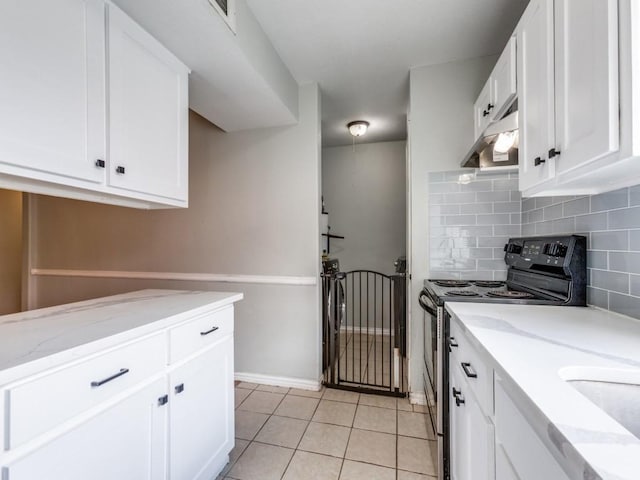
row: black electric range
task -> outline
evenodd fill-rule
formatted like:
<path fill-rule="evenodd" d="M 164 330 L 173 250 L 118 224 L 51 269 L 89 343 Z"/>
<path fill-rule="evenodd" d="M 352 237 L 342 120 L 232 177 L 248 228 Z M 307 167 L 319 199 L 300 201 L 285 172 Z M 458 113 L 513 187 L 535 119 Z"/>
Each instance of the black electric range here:
<path fill-rule="evenodd" d="M 512 238 L 505 246 L 505 262 L 508 268 L 505 281 L 432 279 L 424 281 L 424 287 L 419 297 L 419 303 L 425 311 L 424 336 L 424 381 L 431 427 L 438 440 L 437 463 L 439 480 L 449 480 L 448 422 L 448 405 L 445 394 L 448 390 L 449 317 L 444 307 L 446 302 L 470 302 L 586 306 L 586 238 L 580 235 L 557 236 Z"/>

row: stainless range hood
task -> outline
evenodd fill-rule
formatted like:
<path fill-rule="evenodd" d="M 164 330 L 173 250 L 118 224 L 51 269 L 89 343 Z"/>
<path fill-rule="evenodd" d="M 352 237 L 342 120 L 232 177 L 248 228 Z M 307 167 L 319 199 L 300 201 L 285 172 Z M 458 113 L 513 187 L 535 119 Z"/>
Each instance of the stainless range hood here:
<path fill-rule="evenodd" d="M 504 155 L 494 155 L 493 145 L 501 133 L 511 132 L 518 130 L 518 113 L 516 110 L 499 121 L 488 126 L 482 136 L 478 138 L 467 154 L 463 159 L 461 163 L 461 167 L 477 168 L 481 170 L 496 169 L 515 169 L 518 164 L 518 150 L 517 146 L 513 147 Z"/>

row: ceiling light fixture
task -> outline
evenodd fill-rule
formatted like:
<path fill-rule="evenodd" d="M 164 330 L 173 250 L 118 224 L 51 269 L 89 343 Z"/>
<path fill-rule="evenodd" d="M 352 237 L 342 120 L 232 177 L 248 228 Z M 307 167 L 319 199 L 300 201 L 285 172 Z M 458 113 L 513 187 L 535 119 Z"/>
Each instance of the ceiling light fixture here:
<path fill-rule="evenodd" d="M 365 134 L 370 124 L 366 121 L 361 120 L 357 120 L 348 123 L 347 126 L 351 135 L 355 137 L 359 137 Z"/>

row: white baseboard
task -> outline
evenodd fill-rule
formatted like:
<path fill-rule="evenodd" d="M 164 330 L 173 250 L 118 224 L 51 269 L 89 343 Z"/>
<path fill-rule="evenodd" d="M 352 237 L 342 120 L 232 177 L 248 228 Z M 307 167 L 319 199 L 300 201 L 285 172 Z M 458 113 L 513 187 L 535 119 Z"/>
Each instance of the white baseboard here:
<path fill-rule="evenodd" d="M 411 392 L 409 396 L 410 403 L 413 404 L 423 405 L 427 405 L 427 401 L 426 396 L 424 392 Z"/>
<path fill-rule="evenodd" d="M 354 326 L 354 327 L 347 325 L 342 325 L 340 328 L 341 331 L 345 331 L 349 333 L 362 334 L 375 335 L 390 336 L 390 329 L 388 328 L 368 327 L 370 328 L 364 327 Z"/>
<path fill-rule="evenodd" d="M 321 380 L 312 380 L 287 377 L 282 377 L 242 372 L 235 372 L 235 380 L 265 385 L 285 387 L 301 389 L 306 390 L 319 391 L 321 387 Z"/>

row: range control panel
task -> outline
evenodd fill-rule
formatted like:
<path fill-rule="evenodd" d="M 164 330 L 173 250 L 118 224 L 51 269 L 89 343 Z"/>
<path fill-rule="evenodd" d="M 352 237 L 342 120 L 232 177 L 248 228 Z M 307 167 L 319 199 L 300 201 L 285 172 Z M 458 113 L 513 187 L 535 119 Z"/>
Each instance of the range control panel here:
<path fill-rule="evenodd" d="M 504 248 L 505 254 L 505 261 L 507 265 L 516 267 L 522 269 L 529 269 L 533 270 L 540 269 L 541 266 L 564 268 L 568 267 L 574 254 L 584 255 L 586 248 L 586 238 L 581 236 L 573 235 L 566 236 L 531 237 L 525 238 L 511 238 Z"/>

